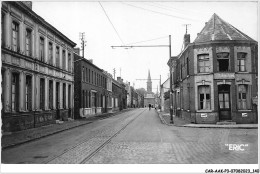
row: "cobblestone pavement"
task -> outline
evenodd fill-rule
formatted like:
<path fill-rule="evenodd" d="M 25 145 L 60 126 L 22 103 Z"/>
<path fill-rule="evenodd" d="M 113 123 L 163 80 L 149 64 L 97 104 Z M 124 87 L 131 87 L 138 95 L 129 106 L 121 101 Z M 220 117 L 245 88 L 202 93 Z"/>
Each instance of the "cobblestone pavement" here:
<path fill-rule="evenodd" d="M 101 163 L 105 164 L 116 163 L 123 164 L 127 163 L 150 164 L 169 164 L 167 163 L 176 164 L 253 164 L 257 164 L 258 155 L 257 138 L 257 130 L 241 129 L 221 129 L 199 128 L 201 129 L 193 128 L 177 127 L 173 126 L 171 127 L 161 124 L 156 124 L 159 120 L 155 113 L 145 113 L 143 116 L 138 118 L 135 122 L 127 127 L 123 132 L 116 137 L 98 153 L 86 163 Z M 245 144 L 244 151 L 229 150 L 229 144 Z"/>
<path fill-rule="evenodd" d="M 7 163 L 32 163 L 71 164 L 80 163 L 95 164 L 159 164 L 220 164 L 257 164 L 258 155 L 257 138 L 257 129 L 230 129 L 190 128 L 170 126 L 161 123 L 156 110 L 138 109 L 133 111 L 93 123 L 40 140 L 36 142 L 32 142 L 19 147 L 2 151 L 2 162 Z M 245 144 L 244 151 L 229 150 L 229 144 Z"/>

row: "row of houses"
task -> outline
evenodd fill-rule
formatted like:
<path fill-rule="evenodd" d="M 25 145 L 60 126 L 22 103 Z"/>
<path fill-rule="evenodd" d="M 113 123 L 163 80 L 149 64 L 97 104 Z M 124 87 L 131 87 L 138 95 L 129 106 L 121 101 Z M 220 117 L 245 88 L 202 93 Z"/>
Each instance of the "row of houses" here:
<path fill-rule="evenodd" d="M 258 83 L 258 43 L 254 40 L 233 26 L 226 22 L 214 13 L 211 18 L 205 25 L 201 32 L 197 36 L 193 43 L 190 43 L 190 35 L 186 33 L 184 36 L 184 50 L 177 56 L 171 57 L 168 62 L 171 74 L 170 78 L 160 87 L 168 91 L 171 87 L 171 100 L 169 106 L 173 108 L 173 114 L 184 119 L 188 120 L 193 123 L 210 123 L 215 124 L 219 122 L 232 122 L 240 124 L 254 123 L 258 123 L 257 107 L 258 91 L 257 93 Z"/>
<path fill-rule="evenodd" d="M 32 9 L 32 2 L 28 1 L 3 1 L 1 11 L 1 60 L 2 64 L 1 69 L 1 87 L 2 91 L 1 96 L 1 107 L 2 130 L 6 132 L 10 132 L 28 129 L 54 123 L 58 120 L 78 119 L 98 114 L 115 112 L 130 107 L 139 107 L 142 105 L 138 104 L 141 100 L 129 83 L 125 83 L 120 76 L 116 81 L 111 74 L 93 64 L 93 60 L 88 60 L 79 55 L 79 50 L 75 48 L 76 44 L 38 15 Z"/>

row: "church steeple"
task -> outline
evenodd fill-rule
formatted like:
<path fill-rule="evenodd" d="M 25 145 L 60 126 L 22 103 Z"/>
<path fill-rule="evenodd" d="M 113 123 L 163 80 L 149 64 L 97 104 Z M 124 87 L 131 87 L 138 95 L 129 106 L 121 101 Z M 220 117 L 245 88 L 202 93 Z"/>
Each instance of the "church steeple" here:
<path fill-rule="evenodd" d="M 147 92 L 150 93 L 152 92 L 152 83 L 150 74 L 150 70 L 148 70 L 148 74 L 147 85 Z"/>

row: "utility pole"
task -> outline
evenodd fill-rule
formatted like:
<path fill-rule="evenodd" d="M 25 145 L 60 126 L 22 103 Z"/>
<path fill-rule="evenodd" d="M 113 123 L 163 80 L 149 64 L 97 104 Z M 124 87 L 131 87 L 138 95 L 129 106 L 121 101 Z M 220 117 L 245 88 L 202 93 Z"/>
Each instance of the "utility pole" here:
<path fill-rule="evenodd" d="M 79 33 L 79 37 L 81 41 L 82 55 L 83 58 L 84 56 L 84 52 L 86 44 L 85 37 L 85 32 L 81 32 L 83 33 Z"/>
<path fill-rule="evenodd" d="M 122 47 L 128 49 L 128 48 L 141 47 L 168 47 L 169 49 L 169 57 L 171 60 L 171 35 L 169 35 L 169 44 L 167 45 L 134 45 L 136 46 L 132 45 L 126 46 L 127 45 L 117 46 L 112 46 L 111 45 L 112 49 L 119 47 Z M 170 113 L 171 117 L 171 123 L 173 123 L 173 107 L 172 109 L 173 105 L 173 97 L 171 97 L 171 101 L 170 104 L 171 102 L 170 106 L 171 104 L 170 108 L 171 114 Z M 170 92 L 172 93 L 172 77 L 171 68 L 170 71 L 170 88 L 171 86 L 170 90 L 171 90 Z M 187 25 L 186 27 L 191 24 L 184 24 Z"/>

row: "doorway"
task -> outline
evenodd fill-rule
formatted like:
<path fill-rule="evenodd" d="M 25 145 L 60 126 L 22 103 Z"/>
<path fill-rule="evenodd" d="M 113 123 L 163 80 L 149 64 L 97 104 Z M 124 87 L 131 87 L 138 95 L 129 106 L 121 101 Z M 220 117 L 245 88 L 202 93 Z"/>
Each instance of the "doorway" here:
<path fill-rule="evenodd" d="M 56 82 L 56 119 L 59 120 L 60 118 L 60 102 L 59 102 L 60 100 L 59 95 L 60 97 L 59 92 L 60 85 L 59 87 L 60 83 L 58 82 Z"/>
<path fill-rule="evenodd" d="M 230 85 L 226 85 L 227 84 L 223 85 L 218 85 L 218 93 L 219 109 L 219 120 L 231 120 L 231 111 L 230 102 L 231 104 L 230 99 Z"/>

